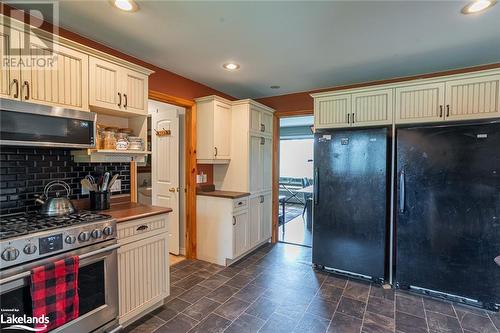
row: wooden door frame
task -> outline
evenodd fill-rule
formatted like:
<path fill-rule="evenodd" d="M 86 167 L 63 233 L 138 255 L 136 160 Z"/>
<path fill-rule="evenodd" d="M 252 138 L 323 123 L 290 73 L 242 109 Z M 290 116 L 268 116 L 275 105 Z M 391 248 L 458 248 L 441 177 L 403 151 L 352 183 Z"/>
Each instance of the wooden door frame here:
<path fill-rule="evenodd" d="M 196 239 L 197 235 L 196 228 L 196 177 L 197 171 L 196 148 L 196 103 L 192 100 L 181 98 L 155 91 L 150 90 L 148 95 L 149 99 L 185 108 L 186 109 L 185 126 L 185 172 L 186 198 L 186 217 L 185 254 L 188 259 L 196 259 L 197 255 L 196 250 Z"/>
<path fill-rule="evenodd" d="M 302 116 L 309 116 L 313 115 L 313 110 L 297 110 L 293 111 L 275 111 L 273 119 L 273 166 L 272 171 L 273 175 L 272 194 L 272 243 L 278 242 L 279 236 L 279 223 L 278 219 L 279 211 L 279 200 L 278 202 L 279 194 L 279 161 L 280 153 L 279 155 L 280 139 L 280 119 L 282 118 Z"/>

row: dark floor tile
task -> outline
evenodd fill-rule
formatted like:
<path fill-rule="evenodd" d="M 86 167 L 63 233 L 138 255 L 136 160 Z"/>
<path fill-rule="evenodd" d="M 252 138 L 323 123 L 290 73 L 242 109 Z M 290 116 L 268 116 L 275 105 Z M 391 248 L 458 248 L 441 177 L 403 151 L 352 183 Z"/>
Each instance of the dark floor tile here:
<path fill-rule="evenodd" d="M 343 296 L 353 299 L 365 302 L 368 300 L 368 297 L 370 289 L 370 285 L 366 283 L 358 282 L 349 280 L 344 290 Z"/>
<path fill-rule="evenodd" d="M 277 309 L 278 305 L 277 303 L 263 297 L 261 297 L 255 302 L 245 311 L 246 313 L 254 316 L 264 320 L 267 320 L 276 309 Z"/>
<path fill-rule="evenodd" d="M 199 285 L 211 290 L 214 290 L 227 282 L 230 278 L 217 274 L 216 274 L 201 282 Z"/>
<path fill-rule="evenodd" d="M 184 268 L 193 264 L 195 261 L 191 259 L 185 259 L 171 266 L 170 265 L 170 270 L 173 271 Z"/>
<path fill-rule="evenodd" d="M 181 313 L 180 313 L 158 329 L 155 333 L 185 333 L 189 331 L 199 323 L 195 320 Z"/>
<path fill-rule="evenodd" d="M 231 323 L 231 321 L 212 313 L 205 319 L 192 329 L 189 333 L 222 333 Z"/>
<path fill-rule="evenodd" d="M 197 285 L 192 288 L 179 296 L 177 297 L 180 299 L 188 302 L 192 304 L 196 302 L 201 298 L 211 293 L 211 290 L 202 286 L 198 285 Z"/>
<path fill-rule="evenodd" d="M 449 332 L 456 333 L 461 332 L 461 328 L 457 318 L 449 316 L 436 312 L 426 311 L 427 320 L 428 326 L 431 331 L 440 332 Z"/>
<path fill-rule="evenodd" d="M 306 300 L 302 299 L 297 299 L 295 300 L 287 301 L 280 303 L 278 307 L 276 308 L 275 313 L 277 313 L 290 317 L 297 319 L 302 317 L 306 311 L 310 302 Z"/>
<path fill-rule="evenodd" d="M 362 331 L 368 333 L 394 332 L 395 328 L 395 322 L 394 318 L 389 317 L 382 315 L 370 312 L 367 311 L 364 316 L 363 322 L 363 326 Z"/>
<path fill-rule="evenodd" d="M 333 285 L 329 284 L 323 284 L 320 289 L 317 295 L 325 300 L 335 302 L 339 301 L 341 297 L 344 290 Z"/>
<path fill-rule="evenodd" d="M 178 312 L 182 312 L 183 310 L 191 305 L 191 303 L 189 303 L 180 299 L 176 298 L 177 299 L 174 299 L 165 304 L 163 307 L 172 309 Z"/>
<path fill-rule="evenodd" d="M 262 328 L 259 332 L 262 333 L 289 333 L 293 331 L 298 322 L 298 319 L 291 318 L 283 315 L 274 313 L 270 317 Z"/>
<path fill-rule="evenodd" d="M 231 286 L 226 285 L 222 285 L 222 286 L 216 289 L 207 295 L 206 297 L 220 303 L 223 303 L 228 300 L 231 296 L 239 291 L 239 289 Z"/>
<path fill-rule="evenodd" d="M 257 286 L 258 285 L 249 284 L 234 295 L 234 297 L 236 297 L 243 300 L 248 302 L 252 302 L 254 301 L 262 295 L 266 290 L 267 289 Z"/>
<path fill-rule="evenodd" d="M 265 323 L 265 321 L 259 318 L 244 313 L 234 321 L 223 333 L 257 333 L 260 329 Z"/>
<path fill-rule="evenodd" d="M 368 301 L 367 310 L 374 313 L 379 314 L 392 318 L 394 318 L 395 310 L 395 306 L 393 301 L 386 299 L 375 297 L 370 297 Z"/>
<path fill-rule="evenodd" d="M 221 305 L 218 303 L 205 297 L 203 297 L 191 306 L 185 309 L 183 313 L 188 316 L 199 321 L 200 321 L 206 317 Z"/>
<path fill-rule="evenodd" d="M 335 313 L 333 318 L 328 329 L 328 333 L 359 333 L 361 329 L 362 323 L 362 319 L 356 318 L 339 313 Z"/>
<path fill-rule="evenodd" d="M 325 333 L 328 327 L 330 320 L 322 318 L 323 317 L 316 316 L 312 314 L 307 313 L 303 315 L 303 316 L 295 328 L 293 332 L 314 333 Z"/>
<path fill-rule="evenodd" d="M 329 284 L 342 289 L 346 286 L 348 279 L 343 277 L 333 275 L 329 274 L 331 275 L 328 275 L 324 282 L 324 284 Z"/>
<path fill-rule="evenodd" d="M 456 315 L 452 305 L 448 302 L 444 301 L 436 300 L 428 298 L 423 298 L 424 306 L 426 310 L 443 314 L 450 316 L 456 317 Z"/>
<path fill-rule="evenodd" d="M 396 311 L 402 312 L 413 315 L 418 317 L 425 318 L 425 316 L 422 298 L 411 295 L 407 295 L 403 296 L 398 294 L 396 297 Z"/>
<path fill-rule="evenodd" d="M 338 312 L 344 314 L 362 319 L 366 307 L 366 303 L 361 301 L 355 300 L 350 298 L 342 297 L 338 306 L 337 311 Z"/>
<path fill-rule="evenodd" d="M 493 323 L 500 332 L 500 312 L 496 312 L 494 313 L 488 313 L 488 314 L 491 319 Z"/>
<path fill-rule="evenodd" d="M 238 267 L 238 268 L 230 266 L 231 267 L 227 267 L 219 272 L 218 274 L 224 276 L 231 278 L 238 274 L 242 269 L 242 267 Z"/>
<path fill-rule="evenodd" d="M 149 333 L 155 330 L 159 327 L 163 325 L 165 321 L 159 318 L 152 315 L 147 315 L 142 318 L 128 326 L 124 331 L 124 333 Z"/>
<path fill-rule="evenodd" d="M 173 285 L 187 290 L 192 288 L 193 287 L 204 280 L 204 278 L 192 275 L 189 276 L 179 281 L 173 283 Z"/>
<path fill-rule="evenodd" d="M 174 309 L 165 307 L 166 306 L 163 306 L 152 312 L 154 315 L 160 318 L 165 322 L 170 320 L 176 316 L 180 311 L 178 311 Z"/>
<path fill-rule="evenodd" d="M 170 278 L 171 276 L 171 282 L 174 283 L 183 279 L 192 274 L 196 270 L 185 270 L 181 269 L 176 271 L 171 272 Z"/>
<path fill-rule="evenodd" d="M 249 276 L 245 275 L 238 274 L 226 282 L 227 285 L 238 288 L 242 288 L 244 287 L 251 282 L 254 278 Z"/>
<path fill-rule="evenodd" d="M 306 311 L 308 313 L 330 320 L 333 316 L 338 304 L 338 302 L 331 302 L 318 297 L 317 297 L 313 299 L 313 300 L 309 305 Z"/>
<path fill-rule="evenodd" d="M 401 312 L 396 311 L 396 331 L 407 333 L 422 333 L 427 332 L 427 324 L 425 319 L 420 317 Z"/>
<path fill-rule="evenodd" d="M 250 303 L 234 297 L 232 297 L 227 301 L 216 309 L 214 313 L 215 313 L 223 317 L 232 321 L 239 317 L 248 307 Z"/>
<path fill-rule="evenodd" d="M 176 298 L 187 290 L 184 289 L 176 286 L 171 285 L 170 288 L 170 294 L 166 299 L 165 297 L 165 302 L 168 302 Z"/>
<path fill-rule="evenodd" d="M 454 307 L 459 318 L 460 320 L 460 313 L 462 313 L 466 312 L 482 316 L 486 317 L 488 314 L 486 311 L 480 308 L 470 306 L 461 304 L 454 303 L 453 306 Z"/>
<path fill-rule="evenodd" d="M 491 318 L 487 316 L 486 317 L 477 315 L 469 312 L 460 312 L 459 317 L 462 327 L 467 330 L 474 332 L 483 333 L 490 333 L 497 332 L 493 322 L 489 319 Z"/>
<path fill-rule="evenodd" d="M 372 285 L 370 292 L 370 296 L 382 298 L 392 300 L 396 299 L 395 298 L 395 294 L 394 289 L 387 289 L 374 285 Z"/>

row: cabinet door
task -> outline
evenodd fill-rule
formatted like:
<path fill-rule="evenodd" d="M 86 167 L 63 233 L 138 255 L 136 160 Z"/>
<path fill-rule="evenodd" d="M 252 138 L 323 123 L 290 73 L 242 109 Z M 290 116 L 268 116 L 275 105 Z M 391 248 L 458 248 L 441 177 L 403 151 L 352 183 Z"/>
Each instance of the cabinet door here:
<path fill-rule="evenodd" d="M 214 107 L 214 133 L 213 131 L 214 139 L 214 143 L 215 159 L 230 159 L 231 141 L 231 109 L 230 105 L 216 101 Z"/>
<path fill-rule="evenodd" d="M 120 91 L 120 78 L 122 75 L 121 71 L 124 70 L 119 66 L 114 64 L 94 57 L 90 57 L 89 64 L 89 77 L 90 81 L 89 98 L 89 104 L 96 107 L 111 110 L 121 111 L 124 102 L 122 93 Z"/>
<path fill-rule="evenodd" d="M 119 299 L 119 318 L 121 324 L 135 317 L 152 305 L 166 297 L 169 291 L 168 260 L 168 253 L 166 236 L 162 234 L 137 241 L 121 246 L 118 252 L 118 277 Z"/>
<path fill-rule="evenodd" d="M 250 140 L 250 183 L 250 187 L 249 191 L 252 193 L 261 191 L 263 187 L 263 146 L 262 142 L 263 138 L 259 136 L 250 135 Z"/>
<path fill-rule="evenodd" d="M 262 205 L 261 200 L 259 195 L 249 199 L 249 247 L 253 247 L 255 245 L 259 242 L 261 236 L 260 225 L 261 227 Z"/>
<path fill-rule="evenodd" d="M 393 108 L 393 89 L 385 89 L 383 90 L 379 90 L 360 93 L 352 94 L 352 117 L 351 121 L 353 126 L 360 126 L 383 125 L 392 124 Z"/>
<path fill-rule="evenodd" d="M 315 128 L 319 129 L 322 128 L 334 128 L 351 127 L 351 94 L 345 94 L 343 95 L 320 97 L 314 99 L 314 116 Z"/>
<path fill-rule="evenodd" d="M 262 196 L 262 201 L 261 205 L 262 209 L 260 223 L 260 241 L 263 241 L 267 239 L 271 238 L 272 222 L 272 193 L 268 192 Z"/>
<path fill-rule="evenodd" d="M 496 117 L 500 117 L 499 101 L 500 95 L 500 75 L 490 75 L 481 77 L 449 81 L 446 82 L 446 91 L 445 98 L 446 102 L 445 117 L 448 120 L 458 120 L 475 119 Z"/>
<path fill-rule="evenodd" d="M 261 127 L 262 123 L 261 117 L 262 115 L 261 110 L 256 107 L 252 105 L 250 105 L 250 131 L 257 132 L 261 132 L 262 126 Z"/>
<path fill-rule="evenodd" d="M 249 232 L 248 213 L 246 211 L 233 216 L 233 253 L 234 257 L 237 257 L 245 252 L 249 247 Z"/>
<path fill-rule="evenodd" d="M 262 150 L 262 190 L 272 190 L 272 170 L 273 148 L 273 143 L 272 139 L 268 138 L 262 138 L 261 144 L 263 141 Z"/>
<path fill-rule="evenodd" d="M 49 41 L 38 37 L 33 34 L 25 34 L 23 38 L 29 38 L 29 52 L 32 60 L 30 66 L 24 66 L 21 72 L 22 84 L 22 99 L 33 103 L 72 108 L 73 109 L 88 110 L 88 55 L 75 50 Z"/>
<path fill-rule="evenodd" d="M 20 68 L 18 65 L 20 55 L 19 53 L 21 44 L 22 35 L 19 31 L 0 25 L 0 54 L 2 61 L 0 61 L 0 97 L 10 99 L 20 99 Z M 15 61 L 18 64 L 14 64 Z"/>
<path fill-rule="evenodd" d="M 123 110 L 129 112 L 136 114 L 143 115 L 147 115 L 148 87 L 148 76 L 137 72 L 125 69 L 121 69 L 122 76 L 120 80 L 124 85 L 120 90 L 123 96 Z"/>
<path fill-rule="evenodd" d="M 272 135 L 273 133 L 273 114 L 270 112 L 266 111 L 262 111 L 261 114 L 261 132 L 265 134 Z"/>
<path fill-rule="evenodd" d="M 441 82 L 439 83 L 434 83 L 397 88 L 395 91 L 395 123 L 420 123 L 442 121 L 444 114 L 444 102 L 445 84 Z"/>

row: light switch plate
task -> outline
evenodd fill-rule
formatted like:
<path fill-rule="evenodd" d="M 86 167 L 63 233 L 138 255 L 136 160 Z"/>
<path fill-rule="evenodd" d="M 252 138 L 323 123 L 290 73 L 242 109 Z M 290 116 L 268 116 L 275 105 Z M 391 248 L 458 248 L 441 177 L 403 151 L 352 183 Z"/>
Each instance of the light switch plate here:
<path fill-rule="evenodd" d="M 112 191 L 110 192 L 117 192 L 121 191 L 121 179 L 116 179 L 116 180 L 110 190 Z"/>

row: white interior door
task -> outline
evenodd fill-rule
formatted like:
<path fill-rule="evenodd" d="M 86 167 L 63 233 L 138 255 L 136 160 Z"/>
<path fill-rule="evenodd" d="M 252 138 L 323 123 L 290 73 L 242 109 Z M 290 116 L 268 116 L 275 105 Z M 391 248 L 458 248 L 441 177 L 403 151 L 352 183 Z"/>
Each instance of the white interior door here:
<path fill-rule="evenodd" d="M 168 207 L 173 210 L 169 215 L 169 220 L 168 231 L 169 235 L 168 244 L 170 253 L 178 255 L 180 238 L 179 231 L 179 127 L 178 108 L 166 104 L 156 105 L 151 112 L 152 116 L 152 128 L 151 132 L 152 136 L 152 204 L 159 206 Z M 163 130 L 170 131 L 169 135 L 157 135 L 156 132 Z"/>

